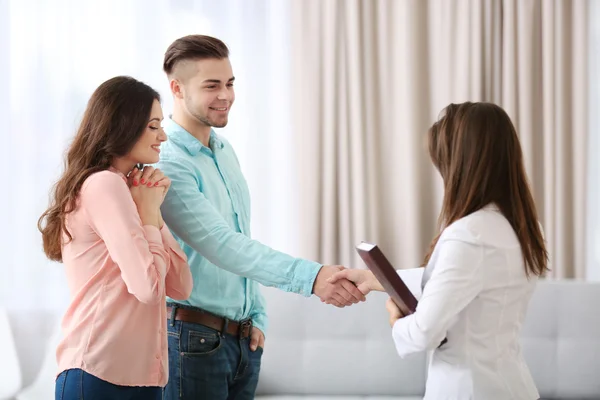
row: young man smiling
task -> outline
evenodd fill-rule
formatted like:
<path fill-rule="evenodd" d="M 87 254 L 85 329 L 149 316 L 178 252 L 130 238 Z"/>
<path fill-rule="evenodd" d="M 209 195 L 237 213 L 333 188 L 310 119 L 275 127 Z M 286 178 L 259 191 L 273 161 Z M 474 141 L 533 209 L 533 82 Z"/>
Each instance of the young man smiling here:
<path fill-rule="evenodd" d="M 252 399 L 257 385 L 267 320 L 264 303 L 258 283 L 307 296 L 314 294 L 324 302 L 342 307 L 364 300 L 364 295 L 347 279 L 331 285 L 326 280 L 343 267 L 326 266 L 282 253 L 250 238 L 250 194 L 234 151 L 230 144 L 212 129 L 227 126 L 228 115 L 235 98 L 233 84 L 235 79 L 229 59 L 229 49 L 220 39 L 201 35 L 192 35 L 178 39 L 170 45 L 165 54 L 163 69 L 167 75 L 174 100 L 173 115 L 165 120 L 164 128 L 170 139 L 161 148 L 161 161 L 157 164 L 171 180 L 171 186 L 161 208 L 163 218 L 187 254 L 194 281 L 194 288 L 188 300 L 176 302 L 168 298 L 169 382 L 165 389 L 165 399 L 207 399 L 214 400 L 237 399 Z"/>

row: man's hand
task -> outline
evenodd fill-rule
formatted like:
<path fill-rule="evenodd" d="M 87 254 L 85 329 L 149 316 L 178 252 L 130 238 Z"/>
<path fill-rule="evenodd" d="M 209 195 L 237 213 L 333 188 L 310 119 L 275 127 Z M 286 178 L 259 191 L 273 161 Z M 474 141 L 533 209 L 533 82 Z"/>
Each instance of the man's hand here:
<path fill-rule="evenodd" d="M 251 332 L 250 349 L 252 352 L 256 351 L 258 347 L 264 348 L 265 337 L 262 331 L 256 327 L 253 327 Z"/>
<path fill-rule="evenodd" d="M 373 273 L 369 270 L 353 269 L 344 269 L 344 270 L 337 272 L 328 279 L 328 283 L 335 283 L 342 279 L 346 279 L 354 283 L 360 291 L 365 296 L 373 290 L 384 291 L 384 289 L 380 283 L 375 277 Z"/>
<path fill-rule="evenodd" d="M 386 308 L 389 314 L 389 322 L 391 327 L 393 327 L 395 323 L 395 322 L 404 317 L 404 316 L 400 310 L 391 298 L 389 298 L 386 303 Z"/>
<path fill-rule="evenodd" d="M 342 266 L 323 266 L 320 270 L 315 280 L 313 287 L 313 293 L 320 298 L 322 302 L 339 307 L 345 307 L 366 300 L 364 296 L 358 288 L 351 282 L 346 279 L 340 279 L 333 283 L 326 282 L 329 278 L 336 273 L 344 269 Z"/>

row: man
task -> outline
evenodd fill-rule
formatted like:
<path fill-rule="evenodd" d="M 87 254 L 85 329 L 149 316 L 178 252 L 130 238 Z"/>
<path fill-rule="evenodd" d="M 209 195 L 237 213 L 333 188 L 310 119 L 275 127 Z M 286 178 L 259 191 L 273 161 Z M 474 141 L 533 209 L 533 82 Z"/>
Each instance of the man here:
<path fill-rule="evenodd" d="M 173 115 L 163 123 L 170 140 L 161 147 L 161 161 L 157 164 L 171 180 L 171 186 L 161 209 L 165 221 L 186 252 L 194 280 L 194 288 L 188 301 L 176 302 L 168 298 L 169 382 L 165 390 L 165 399 L 253 399 L 257 384 L 267 319 L 263 299 L 257 283 L 308 296 L 315 293 L 322 301 L 341 307 L 365 300 L 361 292 L 350 282 L 344 279 L 334 285 L 327 282 L 328 278 L 342 268 L 338 266 L 325 266 L 276 251 L 250 238 L 250 195 L 235 153 L 230 144 L 211 128 L 227 126 L 229 112 L 234 101 L 234 77 L 226 45 L 216 38 L 192 34 L 177 40 L 166 50 L 163 68 L 168 77 L 174 101 Z"/>

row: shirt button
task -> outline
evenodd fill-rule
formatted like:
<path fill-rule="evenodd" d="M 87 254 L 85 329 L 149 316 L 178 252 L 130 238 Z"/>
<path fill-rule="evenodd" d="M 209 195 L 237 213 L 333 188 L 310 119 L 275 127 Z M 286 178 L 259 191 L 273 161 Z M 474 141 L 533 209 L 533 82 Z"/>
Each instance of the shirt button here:
<path fill-rule="evenodd" d="M 160 359 L 160 355 L 156 355 L 155 357 L 157 360 Z"/>

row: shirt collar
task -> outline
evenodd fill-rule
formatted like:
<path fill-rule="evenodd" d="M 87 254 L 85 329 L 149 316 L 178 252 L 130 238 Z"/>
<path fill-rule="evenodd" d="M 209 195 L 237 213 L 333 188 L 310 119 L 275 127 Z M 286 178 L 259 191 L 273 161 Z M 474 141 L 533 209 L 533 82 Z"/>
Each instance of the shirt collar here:
<path fill-rule="evenodd" d="M 170 117 L 163 120 L 163 128 L 168 135 L 170 140 L 172 140 L 181 145 L 193 156 L 197 155 L 203 149 L 205 149 L 212 152 L 211 149 L 221 149 L 225 146 L 216 133 L 211 128 L 209 143 L 210 148 L 205 146 L 185 129 L 175 122 Z"/>
<path fill-rule="evenodd" d="M 495 202 L 491 202 L 482 208 L 482 209 L 492 211 L 500 211 L 499 207 L 498 206 Z"/>

